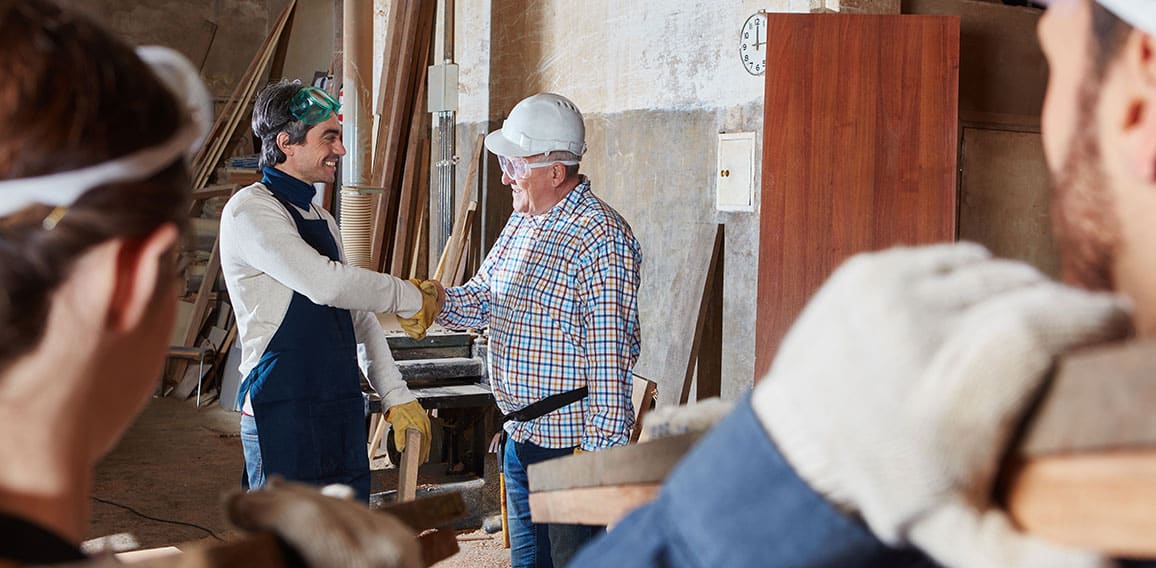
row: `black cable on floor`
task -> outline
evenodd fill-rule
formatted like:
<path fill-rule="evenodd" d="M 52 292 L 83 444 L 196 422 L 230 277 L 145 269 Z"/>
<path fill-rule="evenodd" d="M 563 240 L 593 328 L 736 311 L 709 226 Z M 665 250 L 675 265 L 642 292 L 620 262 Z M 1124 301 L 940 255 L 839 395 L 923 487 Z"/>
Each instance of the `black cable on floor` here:
<path fill-rule="evenodd" d="M 117 507 L 128 511 L 138 516 L 151 521 L 177 525 L 181 525 L 197 529 L 205 532 L 218 541 L 224 542 L 224 540 L 213 531 L 205 527 L 192 523 L 181 521 L 158 518 L 143 513 L 131 507 L 93 496 L 92 499 L 98 502 Z"/>

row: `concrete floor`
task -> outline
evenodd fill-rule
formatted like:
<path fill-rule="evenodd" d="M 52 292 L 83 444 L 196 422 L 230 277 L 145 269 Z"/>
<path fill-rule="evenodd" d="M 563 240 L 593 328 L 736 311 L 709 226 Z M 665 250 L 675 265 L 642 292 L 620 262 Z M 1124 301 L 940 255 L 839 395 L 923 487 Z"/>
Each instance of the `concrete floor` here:
<path fill-rule="evenodd" d="M 221 503 L 223 496 L 238 489 L 243 465 L 237 414 L 212 403 L 197 409 L 193 401 L 153 399 L 119 445 L 98 465 L 94 480 L 92 514 L 88 539 L 128 533 L 139 548 L 174 546 L 215 539 L 230 540 L 238 535 L 223 516 Z M 459 532 L 461 553 L 437 565 L 444 568 L 509 566 L 508 552 L 502 548 L 500 534 L 488 535 L 474 527 L 463 526 Z M 466 495 L 468 504 L 486 500 L 468 493 L 481 491 L 482 480 L 468 481 L 459 476 L 446 477 L 444 464 L 426 464 L 419 473 L 419 492 L 464 486 L 473 487 Z M 374 461 L 374 489 L 396 487 L 396 470 L 383 458 Z"/>

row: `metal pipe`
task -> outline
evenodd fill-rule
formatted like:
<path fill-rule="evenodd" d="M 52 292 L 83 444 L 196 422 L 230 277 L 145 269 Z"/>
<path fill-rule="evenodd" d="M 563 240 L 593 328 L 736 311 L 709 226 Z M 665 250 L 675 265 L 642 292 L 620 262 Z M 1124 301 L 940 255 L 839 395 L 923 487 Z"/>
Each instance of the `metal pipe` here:
<path fill-rule="evenodd" d="M 343 135 L 348 153 L 344 156 L 342 166 L 341 233 L 347 263 L 369 269 L 371 265 L 374 197 L 363 191 L 371 182 L 373 128 L 372 99 L 373 77 L 373 0 L 344 0 L 343 30 Z"/>
<path fill-rule="evenodd" d="M 454 210 L 455 166 L 458 160 L 456 153 L 456 113 L 453 109 L 436 112 L 436 135 L 439 142 L 439 160 L 435 163 L 437 174 L 437 200 L 439 216 L 431 217 L 430 230 L 430 241 L 431 251 L 438 251 L 430 255 L 431 266 L 436 263 L 441 252 L 449 241 L 454 222 Z M 454 22 L 455 0 L 442 0 L 442 19 L 443 64 L 448 65 L 453 63 L 454 53 Z"/>

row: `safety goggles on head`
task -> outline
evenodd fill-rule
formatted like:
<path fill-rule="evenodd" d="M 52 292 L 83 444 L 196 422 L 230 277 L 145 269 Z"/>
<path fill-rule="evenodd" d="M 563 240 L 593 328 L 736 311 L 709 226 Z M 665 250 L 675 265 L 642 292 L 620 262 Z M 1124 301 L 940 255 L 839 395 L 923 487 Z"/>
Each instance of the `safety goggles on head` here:
<path fill-rule="evenodd" d="M 330 114 L 336 114 L 340 111 L 341 105 L 334 97 L 327 92 L 319 88 L 310 86 L 302 88 L 291 99 L 289 109 L 294 118 L 308 125 L 313 125 L 327 120 Z"/>
<path fill-rule="evenodd" d="M 531 173 L 531 170 L 541 168 L 552 166 L 554 164 L 561 164 L 565 166 L 576 165 L 580 162 L 573 160 L 556 160 L 537 163 L 528 162 L 525 158 L 517 157 L 509 157 L 498 155 L 499 164 L 503 173 L 512 179 L 527 179 Z"/>
<path fill-rule="evenodd" d="M 113 160 L 82 168 L 34 177 L 0 180 L 0 218 L 34 204 L 45 204 L 56 208 L 45 221 L 45 229 L 51 229 L 79 197 L 91 189 L 108 184 L 134 181 L 148 178 L 181 157 L 189 158 L 197 151 L 211 127 L 212 115 L 212 104 L 210 96 L 199 75 L 199 71 L 183 55 L 169 48 L 156 46 L 142 46 L 135 51 L 176 99 L 184 116 L 180 127 L 165 141 Z"/>

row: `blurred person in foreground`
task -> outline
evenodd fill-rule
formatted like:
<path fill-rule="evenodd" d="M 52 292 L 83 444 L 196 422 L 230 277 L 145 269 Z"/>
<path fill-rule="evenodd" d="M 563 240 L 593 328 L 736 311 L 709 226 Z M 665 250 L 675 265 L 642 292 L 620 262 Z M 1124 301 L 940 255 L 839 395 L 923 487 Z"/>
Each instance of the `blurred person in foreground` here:
<path fill-rule="evenodd" d="M 211 102 L 195 68 L 173 50 L 157 47 L 129 48 L 90 21 L 47 0 L 0 0 L 0 163 L 0 432 L 0 565 L 53 564 L 87 561 L 78 546 L 88 530 L 94 466 L 118 441 L 154 391 L 163 366 L 176 307 L 178 242 L 187 214 L 190 181 L 186 160 L 209 129 Z M 294 556 L 312 566 L 417 566 L 421 562 L 413 534 L 394 518 L 301 486 L 291 485 L 232 498 L 229 515 L 242 528 L 276 532 Z M 152 566 L 181 561 L 181 556 L 152 562 Z M 111 556 L 94 562 L 116 563 Z"/>

